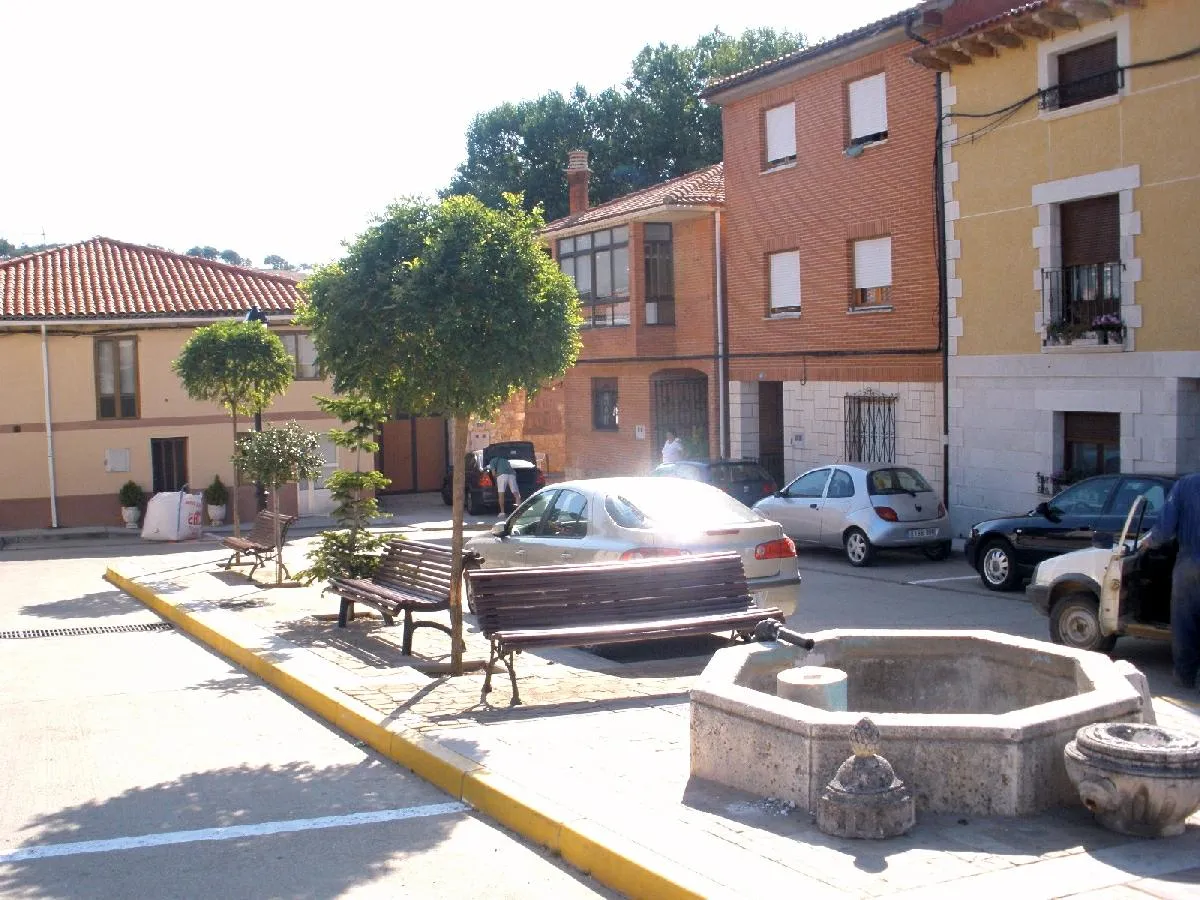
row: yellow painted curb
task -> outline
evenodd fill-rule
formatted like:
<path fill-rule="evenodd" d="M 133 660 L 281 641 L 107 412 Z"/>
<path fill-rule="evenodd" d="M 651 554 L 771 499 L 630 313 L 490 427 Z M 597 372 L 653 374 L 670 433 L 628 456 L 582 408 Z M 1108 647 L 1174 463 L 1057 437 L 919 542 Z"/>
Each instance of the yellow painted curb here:
<path fill-rule="evenodd" d="M 561 825 L 561 857 L 575 867 L 590 874 L 605 885 L 633 898 L 652 900 L 691 900 L 709 897 L 721 892 L 720 887 L 694 872 L 669 861 L 648 849 L 588 820 L 577 820 Z"/>
<path fill-rule="evenodd" d="M 535 798 L 512 781 L 485 768 L 466 774 L 461 799 L 476 809 L 529 839 L 556 852 L 561 849 L 560 839 L 562 822 L 571 818 L 571 814 L 547 798 Z"/>
<path fill-rule="evenodd" d="M 346 733 L 370 745 L 376 751 L 528 839 L 560 853 L 564 860 L 602 883 L 630 897 L 663 900 L 703 898 L 721 890 L 718 885 L 589 820 L 575 818 L 552 801 L 529 792 L 521 786 L 416 731 L 391 731 L 355 708 L 351 699 L 327 694 L 284 670 L 281 666 L 236 643 L 177 606 L 162 599 L 150 589 L 109 569 L 103 578 L 228 659 L 257 676 Z"/>

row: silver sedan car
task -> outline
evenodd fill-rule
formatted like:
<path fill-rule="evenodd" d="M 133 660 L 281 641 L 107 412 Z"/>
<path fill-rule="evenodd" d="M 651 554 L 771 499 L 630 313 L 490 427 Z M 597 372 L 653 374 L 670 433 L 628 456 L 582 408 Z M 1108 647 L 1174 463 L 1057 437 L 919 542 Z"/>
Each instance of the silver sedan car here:
<path fill-rule="evenodd" d="M 496 523 L 490 534 L 473 537 L 464 548 L 481 555 L 483 568 L 587 563 L 734 550 L 740 554 L 750 589 L 758 606 L 779 608 L 788 616 L 795 611 L 800 580 L 794 543 L 785 535 L 781 526 L 708 484 L 672 478 L 640 477 L 618 477 L 567 481 L 546 486 L 524 501 L 504 523 Z"/>
<path fill-rule="evenodd" d="M 888 464 L 848 463 L 820 467 L 803 473 L 773 495 L 756 503 L 753 508 L 763 515 L 781 523 L 786 533 L 798 543 L 812 543 L 841 548 L 853 566 L 868 566 L 877 548 L 919 548 L 931 561 L 948 558 L 951 548 L 951 530 L 945 507 L 931 485 L 913 468 Z"/>

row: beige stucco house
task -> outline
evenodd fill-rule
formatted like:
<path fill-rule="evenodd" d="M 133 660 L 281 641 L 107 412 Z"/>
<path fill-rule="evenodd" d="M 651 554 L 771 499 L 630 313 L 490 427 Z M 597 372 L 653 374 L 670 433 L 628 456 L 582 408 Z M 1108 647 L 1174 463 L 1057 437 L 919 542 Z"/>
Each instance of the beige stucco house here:
<path fill-rule="evenodd" d="M 99 237 L 84 242 L 0 262 L 0 529 L 121 524 L 117 491 L 130 478 L 148 491 L 202 489 L 216 475 L 232 485 L 232 429 L 229 414 L 214 404 L 189 400 L 170 365 L 195 328 L 226 318 L 240 318 L 254 306 L 263 312 L 296 361 L 296 381 L 263 415 L 265 423 L 295 420 L 321 433 L 338 424 L 317 408 L 312 396 L 332 393 L 320 376 L 309 336 L 291 325 L 299 295 L 296 279 Z M 330 500 L 318 481 L 282 490 L 281 507 L 302 514 L 326 513 Z M 242 488 L 240 510 L 244 520 L 255 511 L 253 487 Z M 337 463 L 337 450 L 324 438 L 322 446 L 331 471 Z"/>

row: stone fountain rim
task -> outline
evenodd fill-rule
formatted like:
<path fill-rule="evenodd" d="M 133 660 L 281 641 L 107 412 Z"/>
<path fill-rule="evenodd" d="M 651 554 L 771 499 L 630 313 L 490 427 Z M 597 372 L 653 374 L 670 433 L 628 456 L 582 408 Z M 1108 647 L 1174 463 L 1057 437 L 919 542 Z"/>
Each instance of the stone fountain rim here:
<path fill-rule="evenodd" d="M 945 729 L 938 739 L 972 741 L 983 738 L 1016 742 L 1140 710 L 1141 696 L 1111 660 L 1103 655 L 986 630 L 832 629 L 809 635 L 818 644 L 846 638 L 871 638 L 972 639 L 1070 660 L 1080 668 L 1083 680 L 1092 687 L 1069 697 L 1023 707 L 1004 713 L 893 713 L 856 710 L 843 712 L 827 711 L 736 684 L 736 678 L 751 655 L 795 651 L 790 646 L 773 642 L 741 645 L 717 651 L 691 690 L 691 698 L 733 714 L 752 717 L 782 729 L 811 737 L 833 737 L 856 724 L 861 717 L 869 714 L 886 740 L 927 735 L 931 729 Z"/>

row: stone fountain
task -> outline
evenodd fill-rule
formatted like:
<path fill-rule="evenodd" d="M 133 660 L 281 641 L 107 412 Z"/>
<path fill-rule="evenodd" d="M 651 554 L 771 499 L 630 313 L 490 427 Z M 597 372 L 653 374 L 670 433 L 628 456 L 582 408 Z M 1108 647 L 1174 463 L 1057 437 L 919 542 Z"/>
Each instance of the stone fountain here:
<path fill-rule="evenodd" d="M 691 692 L 691 774 L 763 796 L 792 801 L 801 809 L 816 813 L 821 795 L 844 761 L 851 729 L 865 716 L 870 716 L 895 773 L 912 792 L 916 810 L 977 815 L 1024 815 L 1079 802 L 1063 761 L 1063 749 L 1081 727 L 1094 723 L 1154 721 L 1144 677 L 1135 669 L 1099 654 L 987 631 L 835 630 L 811 634 L 811 649 L 772 639 L 718 650 Z M 845 673 L 846 709 L 825 709 L 776 695 L 781 672 L 797 667 L 836 669 Z"/>

